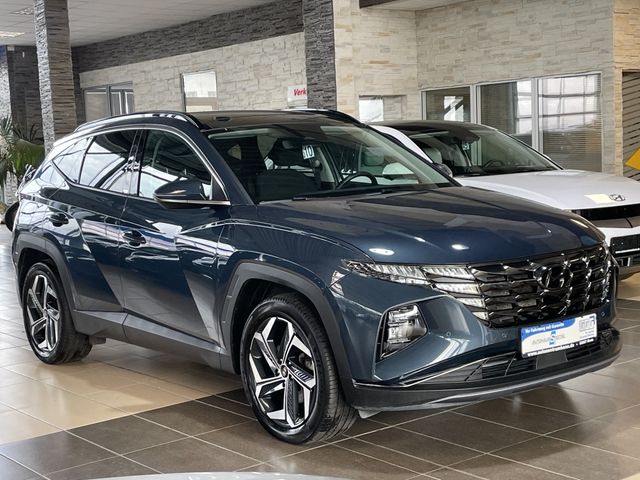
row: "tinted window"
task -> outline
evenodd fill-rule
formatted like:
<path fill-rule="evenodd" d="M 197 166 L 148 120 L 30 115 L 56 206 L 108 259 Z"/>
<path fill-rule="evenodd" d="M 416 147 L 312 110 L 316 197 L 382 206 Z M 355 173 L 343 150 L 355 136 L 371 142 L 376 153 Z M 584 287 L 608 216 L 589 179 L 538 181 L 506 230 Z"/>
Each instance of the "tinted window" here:
<path fill-rule="evenodd" d="M 53 161 L 68 179 L 74 182 L 78 182 L 83 157 L 88 144 L 90 140 L 85 138 L 74 143 L 61 152 Z"/>
<path fill-rule="evenodd" d="M 209 172 L 201 160 L 185 142 L 177 136 L 170 133 L 159 131 L 148 131 L 146 139 L 141 166 L 139 185 L 139 196 L 152 199 L 156 189 L 168 183 L 182 179 L 197 179 L 202 183 L 205 194 L 209 197 L 211 196 L 211 186 L 212 178 Z"/>
<path fill-rule="evenodd" d="M 125 131 L 96 136 L 86 153 L 80 178 L 80 184 L 98 188 L 128 194 L 129 184 L 128 159 L 135 135 L 134 129 Z"/>
<path fill-rule="evenodd" d="M 258 202 L 289 199 L 299 197 L 343 195 L 391 189 L 416 190 L 450 185 L 449 181 L 416 155 L 399 146 L 374 130 L 347 123 L 325 120 L 321 123 L 301 117 L 300 122 L 279 122 L 273 125 L 235 127 L 213 130 L 206 132 L 211 142 L 236 175 L 254 201 Z"/>

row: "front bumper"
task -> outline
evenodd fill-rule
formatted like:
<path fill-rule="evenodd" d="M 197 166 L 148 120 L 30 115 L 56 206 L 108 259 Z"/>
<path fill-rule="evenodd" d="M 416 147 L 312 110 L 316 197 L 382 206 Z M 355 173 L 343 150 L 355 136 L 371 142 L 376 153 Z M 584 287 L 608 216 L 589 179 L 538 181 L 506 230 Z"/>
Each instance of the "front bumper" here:
<path fill-rule="evenodd" d="M 517 351 L 487 357 L 420 378 L 415 377 L 411 382 L 393 385 L 354 383 L 353 406 L 366 415 L 388 410 L 412 410 L 455 406 L 499 397 L 563 381 L 604 368 L 614 362 L 620 353 L 622 346 L 618 331 L 610 327 L 599 331 L 598 339 L 590 344 L 526 359 L 521 358 Z"/>
<path fill-rule="evenodd" d="M 634 274 L 640 272 L 640 226 L 628 228 L 606 226 L 601 222 L 593 222 L 606 237 L 607 244 L 610 246 L 611 251 L 619 266 L 619 275 L 624 278 Z"/>

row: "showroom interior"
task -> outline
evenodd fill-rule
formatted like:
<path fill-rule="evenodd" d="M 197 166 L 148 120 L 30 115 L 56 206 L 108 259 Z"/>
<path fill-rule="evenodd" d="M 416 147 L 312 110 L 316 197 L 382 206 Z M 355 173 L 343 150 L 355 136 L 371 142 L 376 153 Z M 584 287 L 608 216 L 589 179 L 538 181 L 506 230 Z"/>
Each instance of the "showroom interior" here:
<path fill-rule="evenodd" d="M 640 0 L 0 0 L 0 119 L 8 118 L 46 152 L 82 124 L 108 117 L 154 111 L 185 112 L 304 109 L 338 110 L 364 123 L 421 120 L 472 122 L 500 129 L 553 160 L 559 167 L 640 179 Z M 219 371 L 176 354 L 112 340 L 96 344 L 84 360 L 63 365 L 46 365 L 33 356 L 25 330 L 12 253 L 12 232 L 0 224 L 0 480 L 76 480 L 190 472 L 254 472 L 313 475 L 352 479 L 640 479 L 640 274 L 622 276 L 617 283 L 616 322 L 623 348 L 613 365 L 559 383 L 470 404 L 385 412 L 359 419 L 343 434 L 316 443 L 292 445 L 271 437 L 256 420 L 239 376 Z M 16 177 L 9 174 L 0 187 L 0 204 L 10 206 L 20 199 Z"/>

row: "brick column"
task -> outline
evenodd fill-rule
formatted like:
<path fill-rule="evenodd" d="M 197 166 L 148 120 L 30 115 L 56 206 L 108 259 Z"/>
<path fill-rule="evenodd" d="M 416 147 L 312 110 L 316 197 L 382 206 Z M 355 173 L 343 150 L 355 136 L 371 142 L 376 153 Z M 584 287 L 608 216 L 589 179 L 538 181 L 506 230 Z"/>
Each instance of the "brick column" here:
<path fill-rule="evenodd" d="M 37 48 L 44 138 L 46 150 L 49 150 L 56 139 L 74 130 L 77 124 L 73 73 L 70 43 L 67 0 L 34 0 L 34 8 L 36 39 Z"/>
<path fill-rule="evenodd" d="M 306 69 L 308 93 L 308 107 L 313 108 L 337 109 L 337 103 L 334 25 L 333 0 L 303 0 L 303 17 L 305 36 Z"/>

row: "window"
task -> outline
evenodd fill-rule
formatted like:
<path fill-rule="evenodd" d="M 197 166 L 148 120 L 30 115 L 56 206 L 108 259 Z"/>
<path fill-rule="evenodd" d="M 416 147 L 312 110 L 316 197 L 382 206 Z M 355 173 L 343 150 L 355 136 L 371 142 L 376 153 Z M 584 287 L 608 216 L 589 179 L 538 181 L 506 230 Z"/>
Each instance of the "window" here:
<path fill-rule="evenodd" d="M 233 127 L 207 132 L 208 137 L 218 152 L 231 168 L 253 200 L 258 202 L 290 199 L 294 197 L 345 195 L 380 189 L 410 189 L 432 188 L 451 185 L 443 176 L 421 159 L 375 131 L 340 122 L 314 123 L 301 118 L 301 121 L 289 120 L 279 121 L 273 126 L 261 126 Z"/>
<path fill-rule="evenodd" d="M 533 127 L 532 120 L 533 109 L 532 90 L 532 80 L 483 85 L 478 87 L 479 103 L 479 122 L 499 129 L 514 136 L 528 145 L 532 145 L 533 139 L 532 131 Z"/>
<path fill-rule="evenodd" d="M 602 159 L 601 77 L 599 73 L 538 78 L 472 86 L 475 98 L 472 103 L 469 87 L 458 87 L 424 92 L 425 118 L 430 119 L 475 121 L 499 129 L 515 137 L 547 155 L 563 167 L 600 171 Z"/>
<path fill-rule="evenodd" d="M 145 198 L 153 198 L 153 194 L 159 187 L 180 179 L 197 179 L 202 183 L 203 191 L 207 197 L 211 199 L 212 185 L 212 178 L 209 171 L 200 159 L 186 143 L 176 135 L 165 132 L 152 130 L 147 133 L 140 172 L 138 194 Z"/>
<path fill-rule="evenodd" d="M 426 119 L 433 120 L 471 121 L 471 96 L 469 87 L 454 87 L 456 88 L 438 89 L 425 92 Z"/>
<path fill-rule="evenodd" d="M 85 138 L 74 143 L 61 152 L 54 160 L 55 164 L 70 181 L 74 182 L 78 182 L 81 167 L 84 154 L 89 143 L 89 139 Z"/>
<path fill-rule="evenodd" d="M 601 87 L 599 74 L 555 78 L 546 78 L 539 81 L 540 122 L 539 145 L 540 150 L 565 167 L 601 171 L 602 153 L 602 124 L 600 104 Z"/>
<path fill-rule="evenodd" d="M 80 177 L 80 184 L 120 193 L 129 193 L 129 186 L 130 178 L 128 165 L 130 153 L 135 135 L 135 130 L 125 130 L 125 131 L 96 136 L 87 151 L 84 160 Z"/>
<path fill-rule="evenodd" d="M 217 80 L 215 71 L 206 71 L 204 72 L 190 73 L 182 75 L 182 80 L 185 112 L 212 111 L 218 109 L 217 88 Z"/>
<path fill-rule="evenodd" d="M 84 95 L 85 115 L 86 121 L 90 121 L 106 117 L 120 115 L 135 112 L 133 84 L 121 84 L 119 85 L 109 85 L 105 86 L 88 88 L 83 91 Z"/>
<path fill-rule="evenodd" d="M 377 122 L 387 120 L 401 120 L 404 116 L 407 100 L 406 96 L 361 96 L 359 100 L 359 117 L 362 122 L 367 123 Z"/>

